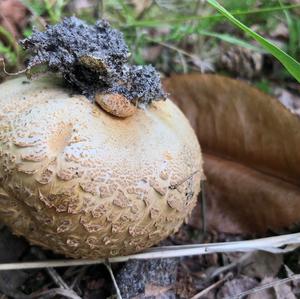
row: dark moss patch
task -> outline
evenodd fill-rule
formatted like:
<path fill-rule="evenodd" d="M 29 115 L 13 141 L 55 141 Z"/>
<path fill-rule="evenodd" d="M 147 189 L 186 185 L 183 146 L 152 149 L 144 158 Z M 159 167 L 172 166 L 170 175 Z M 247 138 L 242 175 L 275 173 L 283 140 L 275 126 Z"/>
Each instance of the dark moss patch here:
<path fill-rule="evenodd" d="M 29 50 L 32 55 L 27 63 L 29 69 L 35 66 L 46 64 L 51 72 L 61 72 L 66 81 L 74 87 L 81 93 L 92 99 L 96 92 L 110 93 L 113 92 L 121 93 L 131 101 L 140 104 L 149 104 L 151 101 L 165 99 L 165 94 L 162 89 L 159 75 L 152 66 L 137 66 L 128 64 L 129 51 L 122 33 L 115 29 L 111 28 L 108 22 L 103 20 L 99 21 L 94 25 L 89 25 L 75 17 L 66 18 L 59 24 L 52 26 L 47 26 L 45 32 L 34 31 L 31 37 L 25 39 L 20 42 L 23 47 Z"/>

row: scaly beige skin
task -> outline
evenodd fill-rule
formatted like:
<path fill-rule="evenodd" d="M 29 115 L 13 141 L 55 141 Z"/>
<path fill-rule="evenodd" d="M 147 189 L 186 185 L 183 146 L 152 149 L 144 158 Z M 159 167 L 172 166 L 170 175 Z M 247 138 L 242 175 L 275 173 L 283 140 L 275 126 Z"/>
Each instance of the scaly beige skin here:
<path fill-rule="evenodd" d="M 147 110 L 138 109 L 133 116 L 123 119 L 109 115 L 97 105 L 91 103 L 83 96 L 72 96 L 53 78 L 38 79 L 24 84 L 25 78 L 17 78 L 0 85 L 0 219 L 10 227 L 15 234 L 23 236 L 33 243 L 74 258 L 96 258 L 130 254 L 151 246 L 176 231 L 194 207 L 200 188 L 200 181 L 202 174 L 202 161 L 199 144 L 189 123 L 180 110 L 170 100 L 153 103 Z"/>

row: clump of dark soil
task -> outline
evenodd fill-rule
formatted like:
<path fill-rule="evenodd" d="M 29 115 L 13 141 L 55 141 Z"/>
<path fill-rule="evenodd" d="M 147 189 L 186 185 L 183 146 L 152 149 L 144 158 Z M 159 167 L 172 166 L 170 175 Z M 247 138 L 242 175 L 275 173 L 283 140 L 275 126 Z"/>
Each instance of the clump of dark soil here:
<path fill-rule="evenodd" d="M 123 267 L 119 272 L 116 278 L 118 286 L 121 292 L 124 299 L 128 299 L 145 293 L 146 285 L 159 286 L 173 286 L 176 282 L 177 275 L 177 271 L 179 260 L 174 258 L 171 259 L 163 259 L 141 260 L 129 260 Z"/>
<path fill-rule="evenodd" d="M 107 93 L 121 93 L 132 102 L 140 104 L 149 104 L 151 101 L 165 99 L 165 94 L 162 89 L 159 75 L 151 65 L 145 66 L 128 65 L 129 50 L 124 40 L 123 34 L 117 30 L 112 28 L 107 21 L 102 20 L 93 25 L 89 25 L 75 17 L 66 18 L 59 24 L 52 26 L 47 26 L 45 32 L 34 31 L 31 37 L 25 39 L 20 42 L 23 47 L 29 50 L 32 55 L 27 64 L 29 69 L 38 65 L 47 65 L 50 71 L 62 73 L 64 79 L 81 93 L 92 99 L 96 92 Z"/>

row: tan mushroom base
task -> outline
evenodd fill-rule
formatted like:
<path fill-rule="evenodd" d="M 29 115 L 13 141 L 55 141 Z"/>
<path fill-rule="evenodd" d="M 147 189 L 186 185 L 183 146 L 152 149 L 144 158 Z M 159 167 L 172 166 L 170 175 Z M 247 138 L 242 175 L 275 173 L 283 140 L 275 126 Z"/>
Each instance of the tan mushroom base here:
<path fill-rule="evenodd" d="M 25 78 L 19 78 L 0 85 L 0 218 L 15 234 L 23 236 L 32 243 L 73 258 L 97 258 L 131 254 L 153 245 L 177 230 L 194 207 L 200 188 L 200 181 L 202 174 L 202 161 L 199 144 L 189 123 L 180 110 L 170 100 L 157 102 L 144 111 L 140 109 L 131 117 L 124 119 L 111 116 L 82 96 L 72 96 L 51 77 L 28 82 Z"/>

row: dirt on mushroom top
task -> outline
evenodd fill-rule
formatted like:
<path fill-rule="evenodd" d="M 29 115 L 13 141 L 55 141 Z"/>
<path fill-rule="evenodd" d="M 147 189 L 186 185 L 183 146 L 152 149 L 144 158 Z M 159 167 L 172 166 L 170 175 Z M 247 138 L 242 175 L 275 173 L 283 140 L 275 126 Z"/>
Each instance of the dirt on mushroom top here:
<path fill-rule="evenodd" d="M 143 66 L 132 65 L 128 64 L 129 50 L 124 40 L 123 34 L 119 31 L 112 28 L 107 21 L 103 20 L 98 21 L 95 25 L 89 25 L 75 17 L 66 18 L 59 24 L 52 26 L 47 26 L 45 32 L 40 32 L 35 30 L 31 37 L 25 39 L 20 42 L 23 47 L 29 50 L 32 55 L 28 62 L 28 68 L 43 64 L 47 65 L 50 71 L 62 73 L 65 80 L 81 93 L 85 95 L 90 99 L 93 99 L 96 92 L 107 93 L 118 93 L 124 95 L 127 99 L 136 104 L 149 105 L 151 101 L 165 99 L 166 96 L 162 89 L 159 75 L 151 65 Z"/>

